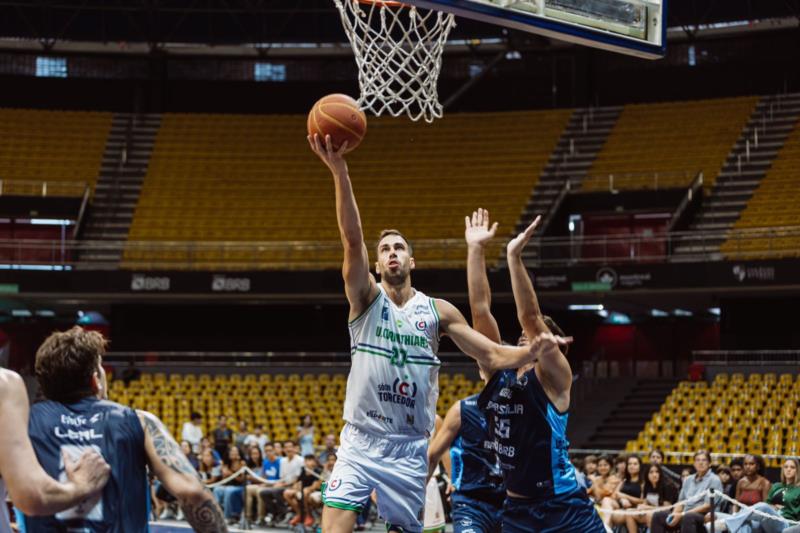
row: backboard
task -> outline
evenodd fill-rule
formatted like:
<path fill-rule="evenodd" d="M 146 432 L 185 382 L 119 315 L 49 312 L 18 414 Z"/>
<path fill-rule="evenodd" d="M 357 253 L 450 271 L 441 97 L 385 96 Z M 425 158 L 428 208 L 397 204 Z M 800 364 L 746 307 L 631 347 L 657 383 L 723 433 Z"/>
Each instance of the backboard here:
<path fill-rule="evenodd" d="M 640 57 L 654 59 L 664 57 L 666 50 L 666 0 L 404 0 L 402 2 L 420 7 L 450 12 L 460 16 L 546 36 L 551 38 Z"/>

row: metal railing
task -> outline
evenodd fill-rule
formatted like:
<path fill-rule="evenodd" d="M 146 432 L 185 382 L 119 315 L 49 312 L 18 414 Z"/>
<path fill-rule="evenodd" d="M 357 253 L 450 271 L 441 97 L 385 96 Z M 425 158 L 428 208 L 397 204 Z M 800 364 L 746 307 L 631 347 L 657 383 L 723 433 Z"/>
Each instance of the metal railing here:
<path fill-rule="evenodd" d="M 168 269 L 219 269 L 226 270 L 317 269 L 337 268 L 341 264 L 342 252 L 339 241 L 136 241 L 14 240 L 0 239 L 0 264 L 18 267 L 56 265 L 63 267 L 89 266 L 93 268 Z M 595 237 L 545 237 L 531 244 L 539 247 L 538 258 L 529 261 L 527 266 L 566 266 L 578 264 L 630 264 L 672 261 L 677 246 L 714 244 L 727 240 L 724 256 L 717 251 L 700 251 L 680 254 L 681 261 L 714 261 L 750 258 L 777 258 L 791 255 L 800 256 L 800 250 L 786 247 L 785 238 L 800 237 L 800 226 L 714 231 L 691 231 L 638 235 L 618 235 Z M 421 268 L 450 267 L 462 268 L 465 264 L 466 246 L 462 239 L 430 239 L 414 241 L 415 256 Z M 97 258 L 104 254 L 122 256 L 122 262 L 87 258 L 94 254 Z"/>
<path fill-rule="evenodd" d="M 0 179 L 0 196 L 30 196 L 53 197 L 83 197 L 88 187 L 87 181 L 35 180 Z"/>
<path fill-rule="evenodd" d="M 692 352 L 692 361 L 707 366 L 760 366 L 789 365 L 800 368 L 800 350 L 700 350 Z"/>
<path fill-rule="evenodd" d="M 688 187 L 701 171 L 687 171 L 655 172 L 646 172 L 620 173 L 596 175 L 589 175 L 582 179 L 582 183 L 607 183 L 607 188 L 600 189 L 613 193 L 620 192 L 620 187 L 626 191 L 635 190 L 658 190 L 668 188 L 672 189 Z M 598 190 L 593 187 L 586 190 L 591 191 Z"/>

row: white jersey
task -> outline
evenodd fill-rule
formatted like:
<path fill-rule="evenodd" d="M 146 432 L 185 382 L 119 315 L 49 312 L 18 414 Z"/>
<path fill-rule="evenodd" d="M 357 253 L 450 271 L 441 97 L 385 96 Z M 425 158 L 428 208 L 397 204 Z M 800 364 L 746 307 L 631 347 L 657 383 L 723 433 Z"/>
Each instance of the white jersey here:
<path fill-rule="evenodd" d="M 6 504 L 7 496 L 6 488 L 4 480 L 0 477 L 0 533 L 11 533 L 12 531 L 9 518 L 8 509 Z"/>
<path fill-rule="evenodd" d="M 375 299 L 361 315 L 349 324 L 351 343 L 352 367 L 349 375 L 344 410 L 344 420 L 358 428 L 377 435 L 428 438 L 433 430 L 438 396 L 438 374 L 441 363 L 436 355 L 439 343 L 439 317 L 434 300 L 419 291 L 401 308 L 395 305 L 379 285 L 379 292 Z"/>

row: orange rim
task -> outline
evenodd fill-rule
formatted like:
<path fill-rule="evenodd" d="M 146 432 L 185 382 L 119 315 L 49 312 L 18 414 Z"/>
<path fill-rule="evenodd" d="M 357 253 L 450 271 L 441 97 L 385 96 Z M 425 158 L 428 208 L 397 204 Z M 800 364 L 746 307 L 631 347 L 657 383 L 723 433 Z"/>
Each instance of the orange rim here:
<path fill-rule="evenodd" d="M 407 5 L 401 2 L 393 0 L 358 0 L 359 3 L 367 5 L 376 5 L 379 7 L 389 7 L 396 8 L 407 7 Z"/>

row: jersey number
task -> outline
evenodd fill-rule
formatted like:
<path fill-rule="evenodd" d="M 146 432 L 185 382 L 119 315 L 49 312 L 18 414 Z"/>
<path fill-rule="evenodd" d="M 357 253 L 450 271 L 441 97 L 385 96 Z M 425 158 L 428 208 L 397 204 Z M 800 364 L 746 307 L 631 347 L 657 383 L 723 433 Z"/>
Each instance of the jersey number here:
<path fill-rule="evenodd" d="M 407 352 L 404 348 L 399 348 L 393 345 L 392 350 L 391 364 L 395 366 L 401 367 L 405 366 L 407 357 Z"/>
<path fill-rule="evenodd" d="M 60 512 L 54 516 L 60 521 L 79 520 L 103 521 L 103 510 L 102 493 L 101 493 L 82 501 L 78 505 Z M 85 450 L 89 448 L 93 449 L 102 455 L 100 448 L 94 445 L 87 446 L 83 446 L 68 444 L 61 445 L 61 450 L 67 454 L 72 461 L 78 461 Z M 64 482 L 68 480 L 65 470 L 65 466 L 63 462 L 63 456 L 62 454 L 59 466 L 59 481 Z"/>
<path fill-rule="evenodd" d="M 498 419 L 496 424 L 494 428 L 494 432 L 499 438 L 506 439 L 510 439 L 510 419 Z"/>

